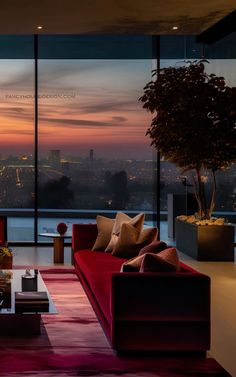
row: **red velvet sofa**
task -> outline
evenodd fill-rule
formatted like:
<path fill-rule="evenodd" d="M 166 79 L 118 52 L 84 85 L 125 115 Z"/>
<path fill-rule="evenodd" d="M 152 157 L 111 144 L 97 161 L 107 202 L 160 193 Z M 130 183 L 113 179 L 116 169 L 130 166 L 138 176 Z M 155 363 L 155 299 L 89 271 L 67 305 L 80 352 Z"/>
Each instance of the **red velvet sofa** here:
<path fill-rule="evenodd" d="M 5 245 L 7 241 L 7 218 L 4 216 L 0 216 L 0 245 Z"/>
<path fill-rule="evenodd" d="M 120 272 L 121 265 L 126 260 L 113 256 L 108 253 L 93 251 L 91 250 L 97 235 L 97 224 L 74 224 L 72 234 L 72 247 L 75 268 L 85 291 L 112 347 L 118 351 L 182 351 L 195 352 L 203 354 L 210 348 L 210 277 L 201 274 L 182 263 L 180 272 L 158 273 Z"/>

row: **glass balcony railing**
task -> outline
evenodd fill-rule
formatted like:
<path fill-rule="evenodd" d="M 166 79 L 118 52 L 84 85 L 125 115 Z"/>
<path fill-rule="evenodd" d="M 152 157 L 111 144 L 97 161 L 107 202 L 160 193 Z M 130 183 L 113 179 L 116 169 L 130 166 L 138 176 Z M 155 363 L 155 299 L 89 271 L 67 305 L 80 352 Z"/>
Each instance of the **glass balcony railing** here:
<path fill-rule="evenodd" d="M 48 232 L 55 232 L 57 224 L 60 222 L 66 222 L 69 232 L 72 228 L 72 224 L 77 223 L 88 223 L 95 222 L 97 214 L 98 214 L 113 218 L 115 217 L 116 211 L 112 210 L 55 210 L 43 209 L 38 211 L 38 229 L 37 234 Z M 0 211 L 0 215 L 3 215 L 7 217 L 7 226 L 8 242 L 34 242 L 34 227 L 35 223 L 34 218 L 34 213 L 33 209 L 5 209 Z M 160 238 L 163 240 L 169 241 L 168 236 L 168 215 L 167 211 L 161 211 L 160 216 Z M 215 212 L 214 216 L 223 216 L 231 223 L 236 225 L 236 212 Z M 145 214 L 145 226 L 155 226 L 153 219 L 153 211 L 143 211 Z M 139 211 L 133 211 L 122 210 L 133 218 Z M 38 237 L 38 242 L 50 242 L 50 240 L 42 237 Z"/>

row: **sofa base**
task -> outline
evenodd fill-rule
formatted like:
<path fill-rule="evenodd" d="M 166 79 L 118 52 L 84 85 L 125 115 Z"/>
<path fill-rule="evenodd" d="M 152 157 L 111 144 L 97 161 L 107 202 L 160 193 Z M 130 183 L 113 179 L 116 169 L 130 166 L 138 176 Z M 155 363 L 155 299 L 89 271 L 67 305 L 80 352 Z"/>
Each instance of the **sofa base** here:
<path fill-rule="evenodd" d="M 105 317 L 102 312 L 98 303 L 91 290 L 87 281 L 80 270 L 78 266 L 75 261 L 74 267 L 75 265 L 76 272 L 78 276 L 82 286 L 91 305 L 94 311 L 99 322 L 102 327 L 108 341 L 111 346 L 112 346 L 111 342 L 110 341 L 111 334 L 110 333 L 110 327 Z"/>
<path fill-rule="evenodd" d="M 207 351 L 173 351 L 151 350 L 147 351 L 143 350 L 114 350 L 117 356 L 126 356 L 126 355 L 130 357 L 134 356 L 135 357 L 142 356 L 153 357 L 151 356 L 158 357 L 168 357 L 172 358 L 176 357 L 197 358 L 206 358 L 207 356 Z"/>
<path fill-rule="evenodd" d="M 136 320 L 127 320 L 116 319 L 115 323 L 111 326 L 106 319 L 87 281 L 76 262 L 75 263 L 75 268 L 83 288 L 100 323 L 111 347 L 119 354 L 149 354 L 172 356 L 170 355 L 180 356 L 178 355 L 205 357 L 206 351 L 210 346 L 208 342 L 210 331 L 209 321 L 197 321 L 193 323 L 192 321 L 176 321 L 170 320 L 150 321 L 149 319 L 140 321 Z"/>

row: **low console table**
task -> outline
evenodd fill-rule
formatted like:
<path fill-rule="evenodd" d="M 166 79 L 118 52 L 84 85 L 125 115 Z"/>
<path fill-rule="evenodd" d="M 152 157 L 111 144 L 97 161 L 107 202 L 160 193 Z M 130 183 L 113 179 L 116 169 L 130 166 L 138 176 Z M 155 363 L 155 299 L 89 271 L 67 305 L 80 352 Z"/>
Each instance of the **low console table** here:
<path fill-rule="evenodd" d="M 64 235 L 60 235 L 59 233 L 40 233 L 39 236 L 53 238 L 54 246 L 54 263 L 64 263 L 64 241 L 66 238 L 70 238 L 73 236 L 69 233 L 65 233 Z"/>

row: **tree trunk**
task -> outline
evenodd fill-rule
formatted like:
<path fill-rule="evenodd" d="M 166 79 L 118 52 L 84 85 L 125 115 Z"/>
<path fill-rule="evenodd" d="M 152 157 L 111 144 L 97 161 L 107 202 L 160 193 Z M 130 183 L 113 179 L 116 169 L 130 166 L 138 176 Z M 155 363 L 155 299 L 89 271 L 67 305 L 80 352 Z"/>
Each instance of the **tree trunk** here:
<path fill-rule="evenodd" d="M 199 215 L 200 219 L 204 219 L 207 218 L 207 209 L 206 202 L 205 187 L 204 182 L 203 182 L 201 177 L 201 173 L 200 169 L 197 168 L 196 171 L 198 186 L 198 195 L 200 204 L 199 209 Z"/>
<path fill-rule="evenodd" d="M 214 210 L 216 198 L 216 181 L 215 172 L 216 171 L 212 170 L 212 181 L 213 183 L 212 192 L 210 206 L 208 211 L 208 215 L 209 219 L 211 218 L 213 210 Z"/>

